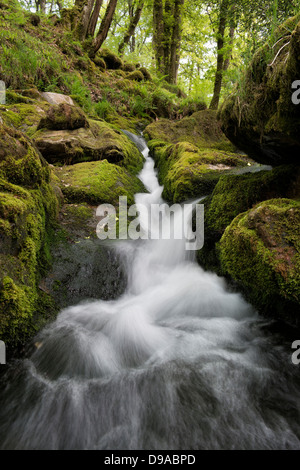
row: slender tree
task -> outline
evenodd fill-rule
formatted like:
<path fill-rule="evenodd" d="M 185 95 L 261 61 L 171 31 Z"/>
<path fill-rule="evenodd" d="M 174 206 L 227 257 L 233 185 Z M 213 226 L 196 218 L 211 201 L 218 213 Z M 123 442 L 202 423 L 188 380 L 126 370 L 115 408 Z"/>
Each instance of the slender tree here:
<path fill-rule="evenodd" d="M 213 96 L 210 105 L 210 109 L 217 109 L 219 104 L 221 90 L 223 77 L 225 57 L 224 59 L 225 32 L 226 26 L 228 20 L 229 0 L 222 0 L 220 8 L 220 12 L 218 29 L 217 36 L 217 66 L 215 75 L 214 88 Z"/>
<path fill-rule="evenodd" d="M 99 50 L 106 38 L 110 27 L 112 22 L 113 17 L 115 12 L 118 0 L 109 0 L 109 2 L 106 9 L 105 14 L 100 25 L 100 27 L 96 37 L 93 42 L 93 47 L 91 55 L 95 55 L 98 50 Z"/>
<path fill-rule="evenodd" d="M 92 13 L 90 18 L 88 27 L 87 34 L 88 37 L 92 37 L 94 36 L 100 12 L 103 2 L 103 0 L 96 0 L 93 12 Z"/>
<path fill-rule="evenodd" d="M 126 46 L 127 45 L 128 45 L 131 39 L 134 36 L 135 30 L 141 17 L 142 11 L 144 6 L 145 0 L 138 0 L 138 3 L 135 12 L 134 12 L 132 4 L 129 4 L 130 22 L 127 30 L 122 41 L 119 45 L 118 52 L 122 55 Z"/>

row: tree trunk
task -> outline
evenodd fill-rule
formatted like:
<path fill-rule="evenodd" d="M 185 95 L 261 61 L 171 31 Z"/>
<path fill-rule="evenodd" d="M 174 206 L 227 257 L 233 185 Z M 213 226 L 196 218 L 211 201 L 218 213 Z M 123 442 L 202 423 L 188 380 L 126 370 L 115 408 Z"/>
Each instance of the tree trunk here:
<path fill-rule="evenodd" d="M 139 0 L 135 13 L 131 16 L 130 14 L 130 23 L 123 40 L 120 44 L 118 50 L 119 54 L 123 55 L 125 47 L 127 45 L 128 45 L 135 32 L 135 30 L 140 19 L 141 15 L 144 5 L 145 0 Z"/>
<path fill-rule="evenodd" d="M 103 2 L 103 0 L 96 0 L 95 6 L 92 14 L 90 18 L 90 21 L 88 27 L 87 33 L 87 37 L 92 37 L 94 36 L 100 12 Z"/>
<path fill-rule="evenodd" d="M 170 64 L 170 60 L 171 38 L 174 25 L 173 6 L 174 8 L 173 1 L 175 0 L 165 0 L 164 23 L 163 46 L 163 51 L 164 71 L 164 75 L 169 79 Z"/>
<path fill-rule="evenodd" d="M 87 1 L 83 4 L 76 30 L 76 35 L 80 41 L 84 41 L 86 38 L 89 24 L 95 1 L 96 0 L 85 0 Z"/>
<path fill-rule="evenodd" d="M 164 26 L 163 19 L 163 4 L 162 0 L 153 0 L 153 44 L 155 55 L 156 65 L 158 72 L 164 73 L 163 66 L 163 57 L 164 53 L 163 44 Z"/>
<path fill-rule="evenodd" d="M 102 45 L 106 38 L 114 15 L 118 0 L 110 0 L 106 9 L 106 11 L 104 17 L 102 21 L 97 35 L 93 42 L 93 48 L 92 55 L 95 55 Z"/>
<path fill-rule="evenodd" d="M 39 11 L 43 14 L 47 13 L 46 12 L 46 0 L 37 0 L 35 1 L 36 7 L 36 11 L 39 12 Z"/>
<path fill-rule="evenodd" d="M 228 0 L 223 0 L 221 4 L 220 10 L 220 14 L 218 30 L 217 37 L 217 67 L 215 77 L 213 98 L 212 99 L 209 108 L 212 109 L 217 109 L 219 104 L 221 88 L 222 86 L 223 73 L 224 61 L 224 37 L 227 19 L 228 13 Z"/>
<path fill-rule="evenodd" d="M 175 84 L 177 83 L 177 78 L 179 65 L 180 55 L 181 34 L 182 26 L 182 13 L 184 2 L 184 0 L 175 0 L 174 17 L 174 22 L 171 43 L 170 52 L 169 77 L 169 82 Z"/>

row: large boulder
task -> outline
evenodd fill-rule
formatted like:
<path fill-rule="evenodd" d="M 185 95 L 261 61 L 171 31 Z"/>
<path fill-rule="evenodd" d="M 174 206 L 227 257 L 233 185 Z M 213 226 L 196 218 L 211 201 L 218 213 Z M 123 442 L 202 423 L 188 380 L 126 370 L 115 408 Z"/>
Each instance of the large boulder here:
<path fill-rule="evenodd" d="M 58 105 L 54 105 L 49 108 L 47 112 L 46 116 L 41 119 L 38 126 L 38 129 L 42 129 L 45 128 L 51 130 L 73 130 L 78 129 L 82 127 L 88 127 L 88 121 L 83 111 L 79 108 L 66 103 L 61 103 Z"/>
<path fill-rule="evenodd" d="M 292 94 L 296 91 L 292 89 L 294 82 L 300 78 L 300 25 L 299 16 L 290 19 L 277 30 L 271 44 L 267 44 L 256 52 L 251 63 L 246 72 L 245 76 L 232 95 L 225 100 L 219 114 L 222 124 L 222 128 L 227 137 L 239 148 L 244 151 L 252 158 L 258 162 L 273 165 L 277 165 L 291 163 L 299 165 L 300 145 L 300 104 L 295 104 L 292 100 Z"/>
<path fill-rule="evenodd" d="M 168 119 L 160 119 L 152 123 L 146 127 L 144 134 L 148 141 L 152 141 L 152 147 L 157 140 L 158 142 L 162 141 L 175 144 L 181 142 L 187 142 L 201 148 L 212 148 L 229 151 L 234 151 L 235 148 L 226 137 L 222 131 L 221 126 L 217 119 L 216 112 L 213 110 L 201 110 L 193 114 L 178 121 L 172 121 Z"/>
<path fill-rule="evenodd" d="M 202 110 L 179 121 L 171 121 L 162 119 L 147 126 L 144 133 L 148 141 L 148 145 L 156 163 L 160 183 L 164 186 L 163 196 L 167 201 L 179 202 L 199 196 L 204 196 L 212 192 L 221 175 L 237 170 L 241 167 L 250 166 L 255 163 L 243 155 L 234 153 L 234 147 L 224 135 L 217 120 L 215 111 L 209 110 Z"/>
<path fill-rule="evenodd" d="M 134 173 L 140 171 L 143 165 L 143 157 L 137 148 L 128 138 L 123 132 L 114 129 L 108 124 L 104 122 L 89 120 L 88 127 L 83 127 L 71 130 L 54 130 L 42 129 L 35 133 L 33 137 L 38 148 L 47 161 L 51 163 L 62 164 L 72 164 L 89 161 L 106 159 L 110 163 L 123 165 Z"/>
<path fill-rule="evenodd" d="M 300 202 L 288 199 L 272 199 L 260 203 L 248 211 L 240 214 L 233 221 L 226 229 L 219 244 L 220 255 L 223 271 L 238 283 L 252 302 L 259 310 L 297 326 L 300 324 L 300 237 L 299 233 L 300 221 Z"/>
<path fill-rule="evenodd" d="M 163 196 L 167 201 L 176 203 L 197 197 L 205 196 L 211 193 L 222 175 L 236 171 L 247 164 L 247 160 L 242 156 L 212 148 L 200 149 L 194 145 L 186 142 L 182 142 L 175 144 L 164 144 L 152 146 L 150 141 L 149 145 L 155 160 L 158 171 L 160 183 L 164 185 Z"/>
<path fill-rule="evenodd" d="M 138 177 L 131 174 L 124 168 L 110 163 L 106 160 L 92 162 L 86 162 L 54 168 L 55 174 L 59 178 L 62 191 L 67 201 L 71 203 L 77 202 L 84 202 L 96 205 L 106 203 L 118 205 L 120 196 L 127 196 L 129 205 L 134 203 L 134 194 L 138 192 L 144 192 L 145 189 Z"/>
<path fill-rule="evenodd" d="M 39 278 L 49 265 L 49 229 L 56 219 L 58 208 L 58 200 L 52 179 L 49 167 L 27 136 L 16 130 L 0 124 L 0 297 L 0 337 L 8 344 L 8 350 L 25 342 L 48 317 L 51 309 L 49 299 L 38 288 Z"/>
<path fill-rule="evenodd" d="M 205 205 L 205 219 L 204 223 L 205 241 L 203 248 L 197 252 L 197 256 L 198 260 L 203 267 L 207 269 L 213 270 L 221 274 L 220 263 L 216 249 L 216 244 L 222 236 L 226 228 L 233 220 L 238 215 L 252 208 L 259 202 L 270 199 L 277 198 L 300 198 L 300 168 L 292 165 L 284 165 L 267 171 L 262 171 L 237 175 L 224 175 L 220 178 L 211 195 L 201 202 Z"/>

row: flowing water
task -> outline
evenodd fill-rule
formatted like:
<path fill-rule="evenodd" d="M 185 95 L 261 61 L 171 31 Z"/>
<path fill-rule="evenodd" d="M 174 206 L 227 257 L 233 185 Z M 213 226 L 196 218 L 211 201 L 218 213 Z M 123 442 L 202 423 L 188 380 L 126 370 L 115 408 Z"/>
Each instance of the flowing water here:
<path fill-rule="evenodd" d="M 193 252 L 185 251 L 185 240 L 138 240 L 116 242 L 116 248 L 127 264 L 128 284 L 126 292 L 116 301 L 93 301 L 70 307 L 61 312 L 56 321 L 41 332 L 36 340 L 38 347 L 31 357 L 18 362 L 10 373 L 0 398 L 0 448 L 5 449 L 153 449 L 159 450 L 224 449 L 300 449 L 300 422 L 299 418 L 300 386 L 296 367 L 291 362 L 291 357 L 280 336 L 268 334 L 268 322 L 261 319 L 240 294 L 230 291 L 223 279 L 202 269 L 193 259 Z M 143 141 L 139 139 L 138 144 L 143 151 L 146 161 L 140 177 L 150 193 L 136 194 L 136 202 L 148 205 L 161 202 L 162 187 L 158 183 L 153 162 Z"/>

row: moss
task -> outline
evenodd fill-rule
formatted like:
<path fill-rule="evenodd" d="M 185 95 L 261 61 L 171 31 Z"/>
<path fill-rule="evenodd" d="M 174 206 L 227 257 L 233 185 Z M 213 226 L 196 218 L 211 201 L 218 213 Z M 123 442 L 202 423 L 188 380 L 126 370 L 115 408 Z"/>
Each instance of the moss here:
<path fill-rule="evenodd" d="M 27 135 L 31 137 L 37 129 L 41 119 L 45 117 L 45 113 L 49 107 L 49 104 L 45 102 L 35 101 L 35 103 L 33 104 L 17 103 L 13 105 L 7 106 L 0 106 L 0 115 L 6 125 L 12 126 L 21 131 L 26 133 Z"/>
<path fill-rule="evenodd" d="M 51 106 L 48 110 L 46 116 L 40 120 L 37 130 L 45 128 L 51 130 L 72 130 L 77 129 L 83 127 L 88 127 L 88 122 L 86 116 L 80 108 L 66 104 L 67 103 L 62 103 L 56 106 Z"/>
<path fill-rule="evenodd" d="M 225 136 L 222 131 L 216 116 L 216 112 L 212 110 L 204 110 L 194 113 L 192 116 L 184 118 L 179 121 L 172 121 L 165 119 L 161 119 L 149 125 L 145 130 L 145 137 L 149 140 L 162 140 L 170 143 L 187 142 L 195 145 L 200 148 L 216 148 L 221 150 L 225 150 L 233 152 L 235 148 Z"/>
<path fill-rule="evenodd" d="M 226 228 L 237 215 L 250 209 L 256 204 L 261 201 L 272 198 L 285 197 L 300 197 L 299 188 L 299 183 L 300 173 L 298 169 L 291 165 L 274 168 L 272 171 L 262 171 L 251 173 L 221 176 L 212 194 L 203 201 L 205 208 L 205 242 L 204 246 L 197 254 L 198 260 L 205 269 L 212 269 L 220 274 L 220 263 L 215 249 L 215 245 L 220 239 Z"/>
<path fill-rule="evenodd" d="M 2 140 L 0 166 L 0 334 L 2 339 L 7 342 L 9 349 L 23 343 L 36 331 L 36 327 L 41 319 L 38 314 L 40 293 L 38 287 L 41 274 L 49 266 L 46 254 L 48 250 L 48 233 L 56 220 L 58 211 L 58 200 L 50 184 L 50 171 L 43 161 L 26 136 L 18 131 L 2 126 L 0 130 L 0 136 Z"/>
<path fill-rule="evenodd" d="M 191 198 L 204 196 L 212 192 L 221 175 L 232 170 L 237 167 L 245 165 L 245 160 L 239 156 L 229 153 L 214 149 L 200 149 L 194 145 L 187 142 L 180 142 L 174 145 L 162 141 L 156 140 L 148 143 L 150 149 L 154 157 L 158 170 L 159 180 L 164 186 L 163 196 L 167 201 L 180 202 Z"/>
<path fill-rule="evenodd" d="M 126 78 L 129 80 L 133 80 L 138 82 L 142 82 L 144 80 L 144 76 L 142 72 L 140 70 L 136 70 L 132 72 L 127 74 Z"/>
<path fill-rule="evenodd" d="M 141 169 L 143 165 L 143 157 L 137 148 L 128 138 L 124 133 L 116 129 L 111 125 L 102 121 L 89 120 L 89 129 L 82 128 L 71 131 L 38 131 L 34 136 L 35 141 L 39 149 L 45 158 L 50 162 L 62 164 L 67 164 L 106 159 L 112 163 L 116 163 L 124 167 L 134 174 L 137 174 Z"/>
<path fill-rule="evenodd" d="M 241 149 L 248 153 L 252 158 L 261 163 L 276 165 L 292 163 L 297 165 L 299 153 L 299 134 L 300 118 L 299 107 L 292 102 L 292 91 L 291 86 L 300 72 L 299 62 L 300 44 L 300 14 L 290 19 L 278 28 L 272 39 L 273 45 L 268 42 L 256 52 L 241 82 L 236 87 L 234 93 L 225 100 L 220 110 L 219 116 L 222 122 L 222 128 L 229 139 Z"/>
<path fill-rule="evenodd" d="M 71 203 L 81 202 L 85 202 L 96 205 L 103 203 L 109 203 L 115 205 L 119 204 L 119 196 L 127 196 L 129 205 L 134 203 L 134 193 L 146 191 L 139 179 L 127 172 L 124 168 L 110 163 L 106 160 L 96 162 L 80 163 L 73 165 L 55 169 L 56 175 L 61 179 L 61 187 L 67 201 Z"/>
<path fill-rule="evenodd" d="M 255 305 L 263 312 L 271 312 L 274 316 L 278 315 L 291 320 L 290 315 L 300 312 L 300 239 L 299 235 L 300 217 L 300 202 L 287 199 L 272 199 L 258 204 L 252 209 L 237 216 L 225 231 L 219 244 L 220 257 L 224 273 L 229 275 L 242 285 Z M 294 323 L 299 323 L 299 317 L 293 317 Z M 283 311 L 288 306 L 291 311 Z"/>
<path fill-rule="evenodd" d="M 206 220 L 209 230 L 221 235 L 225 229 L 237 215 L 249 209 L 260 201 L 277 197 L 282 197 L 291 194 L 292 190 L 292 182 L 298 179 L 299 170 L 292 165 L 275 168 L 271 171 L 264 171 L 256 173 L 250 173 L 243 175 L 232 175 L 222 176 L 212 194 L 211 202 L 208 210 L 206 214 Z"/>
<path fill-rule="evenodd" d="M 122 70 L 124 70 L 126 72 L 132 72 L 136 70 L 136 66 L 135 65 L 131 63 L 125 63 L 127 62 L 123 63 Z"/>
<path fill-rule="evenodd" d="M 122 68 L 123 64 L 122 60 L 115 54 L 108 49 L 106 48 L 101 48 L 101 49 L 98 54 L 99 54 L 101 58 L 105 61 L 107 69 L 111 69 L 116 70 Z"/>
<path fill-rule="evenodd" d="M 30 292 L 16 285 L 10 277 L 6 276 L 1 280 L 0 291 L 0 337 L 10 346 L 17 338 L 21 340 L 25 338 L 28 331 L 28 325 L 32 316 L 33 308 L 32 296 L 27 295 Z"/>
<path fill-rule="evenodd" d="M 152 81 L 152 77 L 150 73 L 147 68 L 143 67 L 141 67 L 137 70 L 139 71 L 143 74 L 144 78 L 144 80 Z"/>

